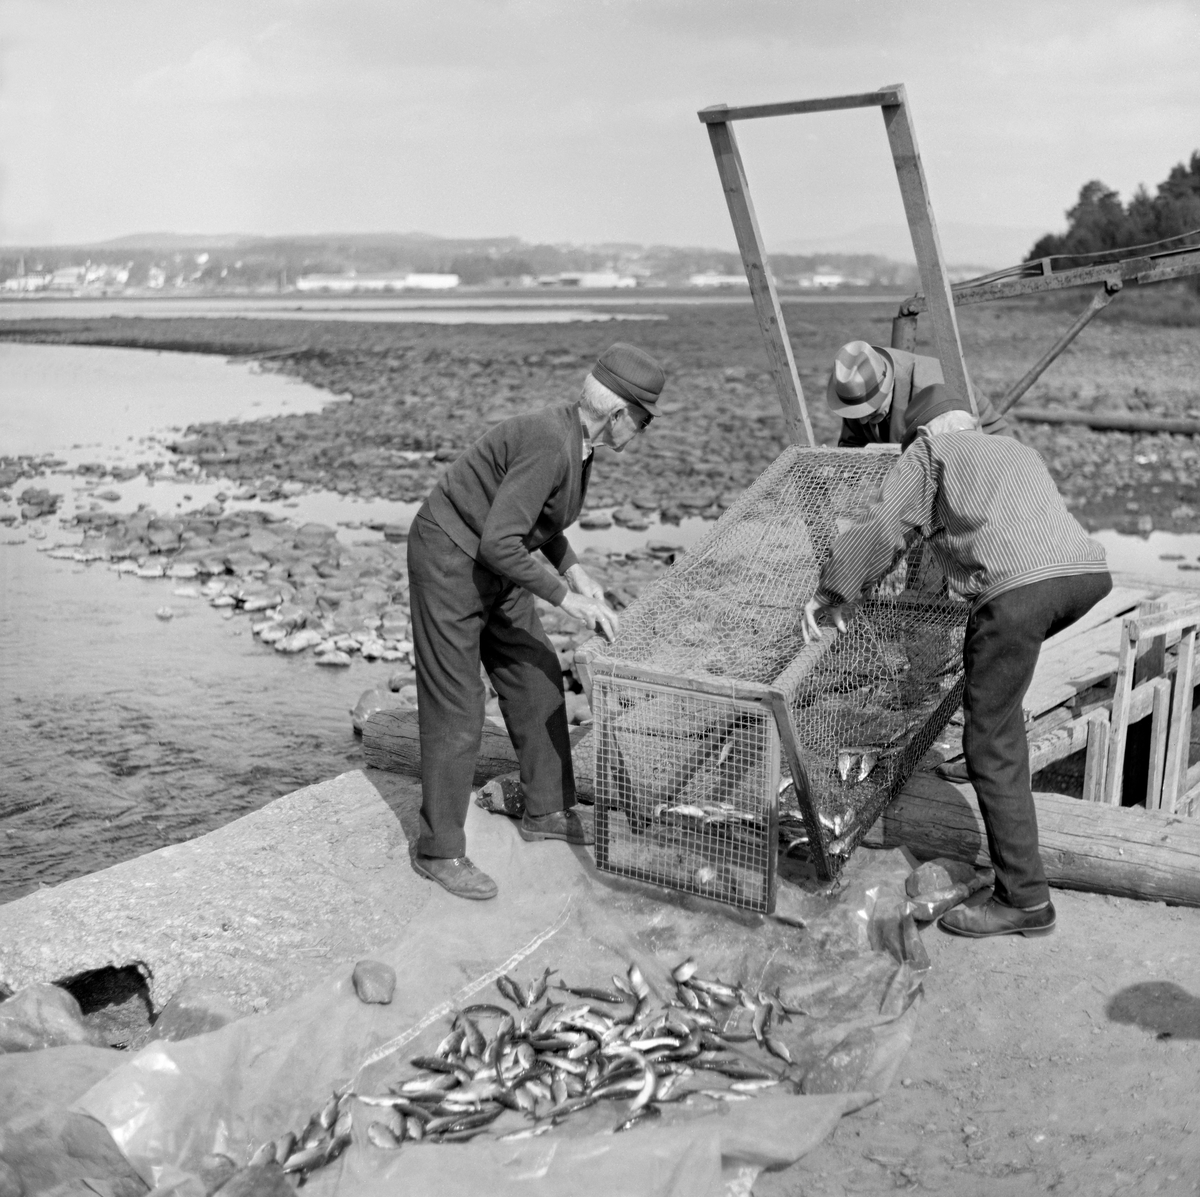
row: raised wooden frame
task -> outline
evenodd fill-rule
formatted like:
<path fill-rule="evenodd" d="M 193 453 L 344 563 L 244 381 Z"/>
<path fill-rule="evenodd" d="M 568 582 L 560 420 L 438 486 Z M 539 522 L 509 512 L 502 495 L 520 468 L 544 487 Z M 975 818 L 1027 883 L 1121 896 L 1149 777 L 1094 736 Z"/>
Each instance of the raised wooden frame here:
<path fill-rule="evenodd" d="M 697 117 L 706 124 L 771 366 L 791 444 L 816 445 L 774 282 L 767 267 L 766 255 L 750 195 L 748 182 L 732 126 L 733 121 L 868 107 L 881 107 L 917 261 L 925 304 L 933 322 L 934 338 L 946 386 L 961 398 L 965 397 L 973 413 L 979 415 L 963 354 L 953 300 L 904 85 L 896 83 L 872 92 L 815 99 L 742 106 L 715 105 L 700 110 Z"/>

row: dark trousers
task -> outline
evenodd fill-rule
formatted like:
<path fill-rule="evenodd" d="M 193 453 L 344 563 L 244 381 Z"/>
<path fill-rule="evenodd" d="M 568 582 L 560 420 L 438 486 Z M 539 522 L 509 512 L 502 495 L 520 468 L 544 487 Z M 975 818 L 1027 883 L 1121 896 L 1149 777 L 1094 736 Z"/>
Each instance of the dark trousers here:
<path fill-rule="evenodd" d="M 485 713 L 485 688 L 479 672 L 483 665 L 497 693 L 502 714 L 517 755 L 526 808 L 534 816 L 558 811 L 575 804 L 575 787 L 559 659 L 537 617 L 532 594 L 474 562 L 432 519 L 422 513 L 415 518 L 408 536 L 409 598 L 418 695 L 423 797 L 418 853 L 448 859 L 465 855 L 464 827 Z"/>
<path fill-rule="evenodd" d="M 976 609 L 968 621 L 964 644 L 965 681 L 963 746 L 968 773 L 976 791 L 987 834 L 989 851 L 996 875 L 995 896 L 1006 904 L 1023 909 L 1048 901 L 1049 893 L 1039 854 L 1037 819 L 1032 797 L 1023 701 L 1032 679 L 1043 641 L 1076 621 L 1112 589 L 1112 578 L 1108 572 L 1051 578 L 1009 591 Z"/>

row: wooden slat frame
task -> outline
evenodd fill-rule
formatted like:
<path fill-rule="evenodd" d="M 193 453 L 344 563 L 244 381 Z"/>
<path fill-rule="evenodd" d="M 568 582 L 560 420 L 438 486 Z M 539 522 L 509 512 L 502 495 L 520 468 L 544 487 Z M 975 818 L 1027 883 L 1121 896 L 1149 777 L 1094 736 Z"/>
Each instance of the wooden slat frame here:
<path fill-rule="evenodd" d="M 1085 760 L 1085 773 L 1083 789 L 1083 800 L 1099 804 L 1103 800 L 1107 762 L 1110 725 L 1110 717 L 1108 711 L 1100 710 L 1089 716 L 1088 750 Z"/>
<path fill-rule="evenodd" d="M 1166 766 L 1171 688 L 1171 682 L 1164 677 L 1154 679 L 1150 684 L 1153 689 L 1153 703 L 1151 715 L 1151 751 L 1147 774 L 1147 786 L 1145 804 L 1147 810 L 1161 809 L 1164 775 Z"/>
<path fill-rule="evenodd" d="M 729 123 L 708 123 L 709 137 L 748 281 L 757 319 L 765 342 L 790 444 L 814 447 L 816 443 L 773 278 L 767 266 L 763 243 L 736 139 Z"/>
<path fill-rule="evenodd" d="M 972 413 L 979 414 L 963 354 L 952 295 L 903 83 L 869 92 L 818 99 L 740 106 L 716 105 L 700 110 L 698 117 L 707 127 L 777 389 L 791 443 L 815 445 L 802 390 L 774 283 L 767 267 L 765 251 L 750 196 L 745 171 L 731 125 L 732 121 L 880 106 L 916 255 L 926 308 L 931 314 L 937 351 L 946 387 L 969 403 Z"/>
<path fill-rule="evenodd" d="M 1197 625 L 1181 628 L 1182 634 L 1179 644 L 1174 686 L 1174 700 L 1161 795 L 1161 809 L 1173 814 L 1186 789 L 1192 708 Z"/>

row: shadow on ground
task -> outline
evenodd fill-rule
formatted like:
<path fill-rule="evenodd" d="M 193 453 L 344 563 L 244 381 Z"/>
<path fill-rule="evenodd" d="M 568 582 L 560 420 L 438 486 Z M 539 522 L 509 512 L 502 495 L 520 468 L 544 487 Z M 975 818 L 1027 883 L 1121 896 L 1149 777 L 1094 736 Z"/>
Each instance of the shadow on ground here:
<path fill-rule="evenodd" d="M 1173 982 L 1161 981 L 1149 981 L 1128 986 L 1113 997 L 1106 1008 L 1107 1016 L 1111 1021 L 1139 1026 L 1161 1038 L 1200 1039 L 1200 999 Z"/>

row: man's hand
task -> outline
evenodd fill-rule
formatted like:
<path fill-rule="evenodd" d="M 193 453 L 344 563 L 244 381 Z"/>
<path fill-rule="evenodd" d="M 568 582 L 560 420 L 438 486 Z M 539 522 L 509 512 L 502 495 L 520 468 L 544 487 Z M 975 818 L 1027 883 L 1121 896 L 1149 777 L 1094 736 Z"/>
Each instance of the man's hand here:
<path fill-rule="evenodd" d="M 605 602 L 603 587 L 594 580 L 585 570 L 582 565 L 576 563 L 568 568 L 563 576 L 567 582 L 572 592 L 586 597 L 593 598 L 603 603 Z"/>
<path fill-rule="evenodd" d="M 595 629 L 610 642 L 615 639 L 619 628 L 619 620 L 617 615 L 601 597 L 597 598 L 576 593 L 567 593 L 561 604 L 562 609 L 569 615 L 582 622 L 590 629 Z"/>
<path fill-rule="evenodd" d="M 810 643 L 815 639 L 822 638 L 822 633 L 816 621 L 818 615 L 824 612 L 829 612 L 838 631 L 846 632 L 846 624 L 842 606 L 824 606 L 818 603 L 817 599 L 813 598 L 806 603 L 801 628 L 805 643 Z"/>

